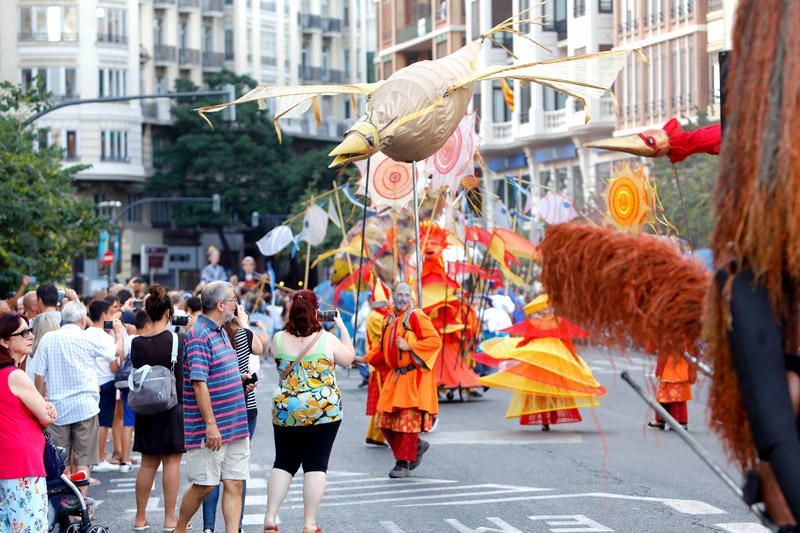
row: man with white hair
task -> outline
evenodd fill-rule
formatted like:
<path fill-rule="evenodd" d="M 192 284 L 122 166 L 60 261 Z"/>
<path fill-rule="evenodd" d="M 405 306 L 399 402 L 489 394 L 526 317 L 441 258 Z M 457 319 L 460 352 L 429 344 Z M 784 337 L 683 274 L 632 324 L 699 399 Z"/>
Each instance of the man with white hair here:
<path fill-rule="evenodd" d="M 35 357 L 32 361 L 36 387 L 42 393 L 47 386 L 47 399 L 56 406 L 58 414 L 55 424 L 50 427 L 49 431 L 55 445 L 63 447 L 67 450 L 68 466 L 72 465 L 72 472 L 82 470 L 89 472 L 91 464 L 95 463 L 98 455 L 98 432 L 99 390 L 95 367 L 95 358 L 114 359 L 116 347 L 112 339 L 100 341 L 98 337 L 86 334 L 82 327 L 87 315 L 86 307 L 79 301 L 70 301 L 64 305 L 61 315 L 63 325 L 60 329 L 46 333 L 40 340 Z"/>

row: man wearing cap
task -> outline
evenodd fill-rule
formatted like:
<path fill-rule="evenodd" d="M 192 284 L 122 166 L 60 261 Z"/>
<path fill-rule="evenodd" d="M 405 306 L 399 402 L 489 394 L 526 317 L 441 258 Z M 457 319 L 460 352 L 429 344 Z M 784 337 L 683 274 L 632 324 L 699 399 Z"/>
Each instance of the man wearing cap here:
<path fill-rule="evenodd" d="M 429 447 L 429 442 L 419 439 L 419 434 L 431 430 L 434 418 L 438 413 L 437 381 L 432 370 L 442 346 L 441 338 L 428 317 L 418 308 L 412 307 L 412 292 L 409 284 L 401 283 L 395 287 L 392 298 L 394 306 L 382 322 L 380 342 L 373 346 L 364 359 L 374 367 L 385 365 L 388 371 L 377 403 L 375 425 L 382 430 L 395 456 L 396 464 L 389 474 L 389 478 L 405 478 L 420 464 L 422 457 Z"/>

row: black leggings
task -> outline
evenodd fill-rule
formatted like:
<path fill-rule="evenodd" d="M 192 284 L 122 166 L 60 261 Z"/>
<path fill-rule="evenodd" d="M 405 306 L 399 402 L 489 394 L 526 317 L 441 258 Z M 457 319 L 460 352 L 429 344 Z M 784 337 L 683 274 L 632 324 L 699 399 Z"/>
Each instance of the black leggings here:
<path fill-rule="evenodd" d="M 274 467 L 288 472 L 293 476 L 302 464 L 304 473 L 317 471 L 326 472 L 332 447 L 338 431 L 341 421 L 316 425 L 295 427 L 286 427 L 273 424 L 276 452 Z"/>

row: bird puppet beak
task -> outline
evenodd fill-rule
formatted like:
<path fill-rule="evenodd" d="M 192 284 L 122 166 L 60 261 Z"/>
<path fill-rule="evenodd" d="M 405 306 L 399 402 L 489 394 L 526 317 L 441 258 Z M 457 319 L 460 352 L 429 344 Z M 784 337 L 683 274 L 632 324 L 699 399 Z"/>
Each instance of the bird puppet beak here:
<path fill-rule="evenodd" d="M 665 155 L 669 150 L 670 146 L 670 142 L 666 132 L 662 130 L 649 130 L 640 134 L 618 137 L 604 139 L 587 143 L 583 146 L 591 148 L 598 148 L 612 151 L 628 153 L 633 155 L 645 157 L 659 157 Z"/>
<path fill-rule="evenodd" d="M 377 133 L 377 128 L 368 122 L 358 122 L 347 132 L 342 142 L 331 151 L 328 155 L 334 158 L 328 167 L 330 168 L 354 161 L 362 160 L 367 158 L 377 151 L 376 143 Z"/>

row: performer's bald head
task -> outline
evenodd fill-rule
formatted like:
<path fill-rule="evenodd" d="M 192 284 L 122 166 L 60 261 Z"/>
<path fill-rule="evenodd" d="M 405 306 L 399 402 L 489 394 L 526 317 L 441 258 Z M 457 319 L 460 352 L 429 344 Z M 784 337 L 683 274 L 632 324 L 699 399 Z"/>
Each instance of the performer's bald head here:
<path fill-rule="evenodd" d="M 410 286 L 406 282 L 401 282 L 394 287 L 392 296 L 395 309 L 400 312 L 406 311 L 412 302 L 412 291 Z"/>

